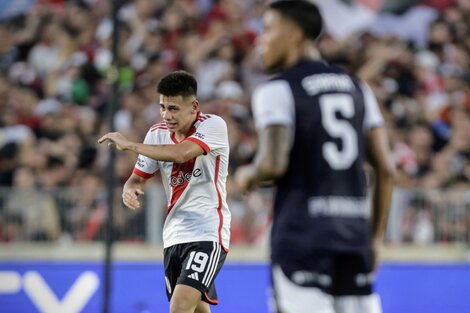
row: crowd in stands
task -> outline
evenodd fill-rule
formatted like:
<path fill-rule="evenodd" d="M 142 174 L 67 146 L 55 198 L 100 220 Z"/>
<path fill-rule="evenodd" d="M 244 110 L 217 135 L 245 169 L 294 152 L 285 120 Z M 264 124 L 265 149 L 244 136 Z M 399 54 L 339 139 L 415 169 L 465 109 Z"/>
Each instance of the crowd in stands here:
<path fill-rule="evenodd" d="M 256 49 L 256 38 L 262 26 L 260 17 L 266 1 L 202 0 L 124 0 L 118 12 L 118 66 L 113 68 L 111 0 L 39 0 L 33 8 L 24 14 L 0 21 L 0 186 L 4 188 L 0 196 L 0 241 L 33 240 L 100 240 L 106 213 L 105 180 L 109 150 L 97 145 L 96 140 L 109 129 L 106 116 L 113 84 L 117 80 L 119 93 L 114 128 L 135 141 L 142 141 L 149 127 L 161 120 L 156 89 L 157 82 L 168 72 L 181 68 L 195 74 L 199 84 L 198 95 L 203 112 L 221 115 L 228 124 L 231 150 L 230 174 L 240 165 L 249 162 L 255 152 L 257 139 L 250 111 L 250 96 L 254 87 L 268 77 L 260 70 Z M 398 168 L 398 185 L 405 188 L 424 189 L 470 189 L 470 18 L 470 0 L 454 0 L 432 7 L 433 0 L 424 8 L 433 12 L 433 17 L 424 29 L 425 39 L 420 41 L 393 35 L 364 30 L 344 39 L 337 39 L 326 31 L 318 44 L 324 58 L 365 80 L 377 96 L 387 125 L 394 159 Z M 253 244 L 264 240 L 268 228 L 272 191 L 266 188 L 241 196 L 229 175 L 228 197 L 233 216 L 232 242 Z M 126 210 L 120 202 L 118 190 L 114 226 L 117 240 L 144 240 L 145 213 Z M 115 166 L 117 187 L 121 186 L 133 169 L 136 156 L 129 153 L 117 153 Z M 470 200 L 468 196 L 462 200 L 463 209 L 470 217 Z M 470 233 L 469 217 L 465 230 Z"/>

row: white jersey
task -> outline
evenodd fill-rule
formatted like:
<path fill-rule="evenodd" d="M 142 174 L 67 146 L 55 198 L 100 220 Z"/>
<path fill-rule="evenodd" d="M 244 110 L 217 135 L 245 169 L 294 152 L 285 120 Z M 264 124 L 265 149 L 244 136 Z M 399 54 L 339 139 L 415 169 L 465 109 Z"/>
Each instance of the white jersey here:
<path fill-rule="evenodd" d="M 226 202 L 226 180 L 228 173 L 229 147 L 226 121 L 216 115 L 198 113 L 198 117 L 185 140 L 189 140 L 201 146 L 205 153 L 184 163 L 178 163 L 158 161 L 145 156 L 139 155 L 133 172 L 141 177 L 150 178 L 160 169 L 168 202 L 167 214 L 163 231 L 163 242 L 165 248 L 176 244 L 199 241 L 212 241 L 219 242 L 227 252 L 229 247 L 231 215 Z M 144 144 L 157 145 L 178 144 L 173 132 L 169 131 L 164 122 L 151 126 L 144 140 Z"/>

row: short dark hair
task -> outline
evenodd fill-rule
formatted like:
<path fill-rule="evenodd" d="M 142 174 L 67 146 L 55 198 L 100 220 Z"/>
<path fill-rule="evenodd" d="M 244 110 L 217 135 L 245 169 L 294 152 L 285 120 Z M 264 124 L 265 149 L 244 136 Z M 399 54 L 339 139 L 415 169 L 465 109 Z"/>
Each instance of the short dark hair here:
<path fill-rule="evenodd" d="M 323 29 L 323 19 L 317 6 L 309 1 L 303 0 L 278 0 L 270 3 L 269 8 L 277 11 L 284 17 L 295 23 L 297 25 L 302 29 L 306 37 L 315 41 L 321 34 Z"/>
<path fill-rule="evenodd" d="M 181 71 L 175 71 L 169 74 L 162 78 L 157 87 L 157 92 L 164 96 L 170 97 L 175 96 L 183 96 L 181 97 L 196 96 L 197 94 L 197 82 L 193 75 L 185 71 L 179 70 Z"/>

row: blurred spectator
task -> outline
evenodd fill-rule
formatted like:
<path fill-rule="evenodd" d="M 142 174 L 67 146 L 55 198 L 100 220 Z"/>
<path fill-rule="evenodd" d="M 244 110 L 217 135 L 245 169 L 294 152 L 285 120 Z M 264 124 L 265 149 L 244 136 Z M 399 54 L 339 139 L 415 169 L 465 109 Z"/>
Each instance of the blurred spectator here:
<path fill-rule="evenodd" d="M 435 197 L 432 199 L 437 209 L 435 215 L 437 227 L 436 232 L 437 233 L 439 242 L 468 242 L 468 228 L 466 216 L 468 207 L 468 203 L 465 198 L 469 196 L 460 189 L 446 192 L 446 194 L 442 194 L 439 198 Z"/>
<path fill-rule="evenodd" d="M 435 231 L 433 222 L 432 217 L 432 205 L 430 199 L 428 199 L 426 194 L 417 194 L 414 199 L 411 200 L 413 215 L 413 223 L 411 232 L 412 242 L 419 244 L 430 244 L 434 242 L 435 238 Z"/>
<path fill-rule="evenodd" d="M 397 165 L 397 181 L 401 186 L 412 187 L 423 187 L 423 180 L 431 173 L 431 169 L 433 157 L 432 147 L 433 143 L 433 137 L 431 131 L 427 125 L 423 124 L 415 124 L 407 132 L 407 140 L 396 144 L 393 151 L 395 161 Z"/>
<path fill-rule="evenodd" d="M 53 198 L 47 194 L 37 189 L 37 184 L 35 175 L 31 168 L 23 167 L 17 167 L 14 173 L 13 182 L 13 191 L 8 197 L 5 208 L 6 218 L 13 218 L 13 224 L 21 228 L 22 239 L 32 241 L 48 241 L 58 239 L 60 233 L 59 216 Z M 10 228 L 8 236 L 12 235 Z"/>
<path fill-rule="evenodd" d="M 18 50 L 15 45 L 14 36 L 13 29 L 12 31 L 12 26 L 5 23 L 0 23 L 0 38 L 3 38 L 0 42 L 0 67 L 1 73 L 6 73 L 18 58 L 19 54 Z"/>
<path fill-rule="evenodd" d="M 460 186 L 468 189 L 470 186 L 470 135 L 470 113 L 466 110 L 453 109 L 451 115 L 452 129 L 450 139 L 446 146 L 436 155 L 436 159 L 434 165 L 434 171 L 436 178 L 436 185 L 428 187 L 443 187 Z"/>
<path fill-rule="evenodd" d="M 81 176 L 75 179 L 75 187 L 71 195 L 73 200 L 71 207 L 64 213 L 64 228 L 65 235 L 69 236 L 74 240 L 80 241 L 102 239 L 104 238 L 103 228 L 106 217 L 106 199 L 103 190 L 103 180 L 97 175 L 90 172 L 83 172 Z"/>
<path fill-rule="evenodd" d="M 18 145 L 11 142 L 1 147 L 0 152 L 0 185 L 5 185 L 9 186 L 13 185 L 13 175 L 15 170 L 18 165 L 17 161 Z"/>

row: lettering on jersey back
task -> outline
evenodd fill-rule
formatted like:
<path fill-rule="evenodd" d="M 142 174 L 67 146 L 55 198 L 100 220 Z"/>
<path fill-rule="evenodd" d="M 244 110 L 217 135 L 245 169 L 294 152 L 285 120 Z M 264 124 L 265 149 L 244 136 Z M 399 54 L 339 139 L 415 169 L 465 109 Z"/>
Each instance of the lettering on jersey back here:
<path fill-rule="evenodd" d="M 315 95 L 319 93 L 332 91 L 337 92 L 350 92 L 354 90 L 354 85 L 351 79 L 348 75 L 344 74 L 339 74 L 329 73 L 327 74 L 317 74 L 306 77 L 302 79 L 302 87 L 306 90 L 307 94 L 311 96 Z"/>

